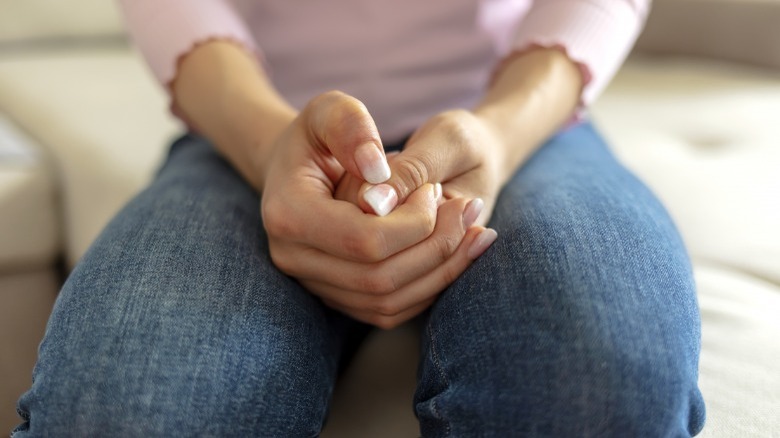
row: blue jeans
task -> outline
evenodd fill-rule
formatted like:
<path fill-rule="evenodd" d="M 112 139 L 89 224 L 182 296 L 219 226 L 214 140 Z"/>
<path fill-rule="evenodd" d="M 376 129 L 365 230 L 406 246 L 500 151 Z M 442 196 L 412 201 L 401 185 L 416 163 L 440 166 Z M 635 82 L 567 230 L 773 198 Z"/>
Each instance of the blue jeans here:
<path fill-rule="evenodd" d="M 696 435 L 704 424 L 704 404 L 697 386 L 700 322 L 690 265 L 682 242 L 667 213 L 651 193 L 615 160 L 594 128 L 584 123 L 553 137 L 519 170 L 500 195 L 490 225 L 500 233 L 498 241 L 455 282 L 422 317 L 422 353 L 414 405 L 423 436 L 591 436 L 672 437 Z M 156 180 L 112 221 L 72 273 L 59 296 L 41 348 L 32 388 L 18 402 L 24 420 L 13 436 L 17 438 L 32 436 L 316 436 L 325 420 L 336 376 L 369 328 L 322 305 L 320 301 L 272 265 L 258 207 L 259 198 L 205 140 L 188 134 L 176 142 Z"/>

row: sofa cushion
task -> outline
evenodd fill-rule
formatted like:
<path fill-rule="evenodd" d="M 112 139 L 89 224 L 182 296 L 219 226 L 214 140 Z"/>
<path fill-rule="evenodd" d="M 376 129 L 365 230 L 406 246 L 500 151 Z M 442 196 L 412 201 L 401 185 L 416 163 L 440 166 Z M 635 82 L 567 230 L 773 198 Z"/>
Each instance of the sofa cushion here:
<path fill-rule="evenodd" d="M 780 79 L 773 73 L 720 62 L 698 62 L 670 59 L 634 59 L 625 66 L 592 112 L 623 161 L 638 173 L 658 194 L 675 218 L 694 260 L 720 264 L 727 268 L 741 270 L 780 286 L 780 147 L 780 132 L 777 128 L 777 116 L 780 112 Z"/>
<path fill-rule="evenodd" d="M 59 254 L 58 215 L 59 204 L 56 200 L 51 174 L 51 170 L 39 148 L 11 122 L 0 113 L 0 213 L 0 272 L 5 272 L 38 268 L 52 264 Z"/>
<path fill-rule="evenodd" d="M 742 62 L 768 67 L 780 68 L 780 25 L 780 0 L 655 0 L 644 32 L 637 43 L 638 49 L 652 53 L 695 55 Z"/>
<path fill-rule="evenodd" d="M 22 41 L 68 39 L 87 37 L 94 37 L 117 36 L 122 34 L 122 27 L 120 18 L 114 1 L 108 0 L 80 0 L 62 1 L 40 0 L 0 0 L 0 46 L 4 43 L 17 43 Z"/>
<path fill-rule="evenodd" d="M 780 292 L 776 284 L 763 280 L 743 271 L 726 269 L 722 265 L 698 262 L 696 280 L 701 291 L 699 300 L 703 322 L 702 339 L 702 351 L 700 359 L 700 387 L 707 403 L 708 417 L 704 436 L 723 437 L 770 437 L 780 430 L 780 374 L 777 369 L 780 359 L 780 317 Z"/>

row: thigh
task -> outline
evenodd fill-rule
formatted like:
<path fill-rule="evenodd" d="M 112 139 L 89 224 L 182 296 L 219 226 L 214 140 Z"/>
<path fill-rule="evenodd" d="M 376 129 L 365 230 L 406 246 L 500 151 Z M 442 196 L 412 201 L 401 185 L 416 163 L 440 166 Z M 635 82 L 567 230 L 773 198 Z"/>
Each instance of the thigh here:
<path fill-rule="evenodd" d="M 670 218 L 651 192 L 613 158 L 599 135 L 588 123 L 563 132 L 546 144 L 522 167 L 501 194 L 490 223 L 499 233 L 498 241 L 434 304 L 426 324 L 416 408 L 425 435 L 532 436 L 678 436 L 698 432 L 703 420 L 703 407 L 697 384 L 700 326 L 692 274 L 684 246 Z"/>
<path fill-rule="evenodd" d="M 194 435 L 315 436 L 324 419 L 342 348 L 358 325 L 328 310 L 292 280 L 272 267 L 259 212 L 259 198 L 203 139 L 187 135 L 174 144 L 168 160 L 151 186 L 137 197 L 110 223 L 69 277 L 55 305 L 40 352 L 32 389 L 20 399 L 20 411 L 27 421 L 20 427 L 19 437 L 31 435 L 180 436 Z"/>

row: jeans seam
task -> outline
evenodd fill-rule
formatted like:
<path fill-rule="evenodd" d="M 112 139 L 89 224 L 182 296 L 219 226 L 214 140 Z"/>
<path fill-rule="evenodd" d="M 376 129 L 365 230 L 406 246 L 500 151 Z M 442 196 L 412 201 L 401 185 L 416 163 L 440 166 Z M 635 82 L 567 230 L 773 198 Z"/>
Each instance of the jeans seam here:
<path fill-rule="evenodd" d="M 445 390 L 450 386 L 438 354 L 435 347 L 435 340 L 432 328 L 432 326 L 429 321 L 427 325 L 427 329 L 429 341 L 431 356 L 434 367 L 439 375 L 444 384 Z M 451 436 L 451 430 L 449 422 L 442 415 L 435 397 L 432 401 L 432 408 L 435 415 L 440 419 L 445 422 L 445 436 Z"/>

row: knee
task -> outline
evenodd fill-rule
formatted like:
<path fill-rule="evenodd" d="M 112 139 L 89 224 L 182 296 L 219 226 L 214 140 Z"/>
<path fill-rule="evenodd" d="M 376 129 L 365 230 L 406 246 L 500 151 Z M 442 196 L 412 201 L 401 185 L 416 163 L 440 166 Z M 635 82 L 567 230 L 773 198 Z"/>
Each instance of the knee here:
<path fill-rule="evenodd" d="M 611 333 L 603 330 L 594 331 L 587 328 L 582 329 L 582 336 L 563 346 L 571 351 L 557 354 L 552 370 L 538 370 L 525 377 L 546 382 L 551 389 L 544 404 L 550 407 L 554 420 L 537 411 L 546 427 L 560 427 L 556 434 L 575 435 L 579 430 L 585 436 L 693 436 L 703 427 L 704 407 L 697 381 L 698 371 L 697 355 L 699 346 L 676 341 L 673 336 L 659 336 L 652 328 L 628 325 Z"/>
<path fill-rule="evenodd" d="M 701 431 L 704 419 L 704 404 L 698 389 L 696 363 L 690 361 L 691 354 L 680 345 L 672 346 L 664 339 L 642 339 L 629 333 L 610 334 L 573 324 L 570 330 L 560 326 L 551 330 L 558 332 L 537 335 L 528 340 L 485 338 L 480 344 L 467 339 L 469 352 L 460 349 L 454 357 L 455 348 L 438 344 L 424 360 L 421 385 L 417 392 L 416 407 L 424 436 L 441 436 L 445 430 L 456 436 L 691 436 Z"/>
<path fill-rule="evenodd" d="M 166 351 L 160 349 L 128 355 L 111 356 L 112 352 L 104 352 L 105 356 L 78 357 L 74 353 L 63 354 L 55 361 L 50 346 L 37 367 L 34 386 L 19 400 L 19 411 L 25 421 L 14 436 L 19 437 L 50 435 L 75 436 L 312 436 L 318 435 L 326 414 L 334 366 L 306 353 L 300 345 L 279 342 L 250 354 L 238 343 L 222 350 L 204 344 L 190 350 Z"/>

